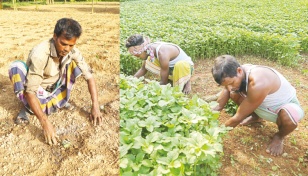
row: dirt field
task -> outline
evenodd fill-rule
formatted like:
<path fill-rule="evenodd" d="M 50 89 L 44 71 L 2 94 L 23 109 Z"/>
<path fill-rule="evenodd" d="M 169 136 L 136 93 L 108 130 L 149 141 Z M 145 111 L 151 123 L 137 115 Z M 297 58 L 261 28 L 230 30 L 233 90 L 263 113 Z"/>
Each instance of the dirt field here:
<path fill-rule="evenodd" d="M 8 10 L 0 10 L 0 136 L 0 175 L 31 175 L 35 176 L 46 175 L 105 175 L 110 176 L 119 174 L 118 164 L 119 126 L 119 89 L 118 85 L 119 79 L 119 3 L 103 3 L 95 4 L 94 13 L 91 15 L 91 5 L 63 5 L 35 6 L 20 8 L 16 11 Z M 49 117 L 62 141 L 69 141 L 68 145 L 49 146 L 45 142 L 41 127 L 35 116 L 30 116 L 30 124 L 25 126 L 16 126 L 13 121 L 17 115 L 22 105 L 14 95 L 12 85 L 8 77 L 7 69 L 10 63 L 15 60 L 26 60 L 28 54 L 32 47 L 44 40 L 51 38 L 53 34 L 53 30 L 57 20 L 64 17 L 69 17 L 79 21 L 84 30 L 76 46 L 82 53 L 86 60 L 93 69 L 98 91 L 100 105 L 105 105 L 104 118 L 109 122 L 95 128 L 89 123 L 88 115 L 91 105 L 90 95 L 87 90 L 87 83 L 81 76 L 74 87 L 70 101 L 76 107 L 73 111 L 61 110 Z"/>
<path fill-rule="evenodd" d="M 258 175 L 267 176 L 291 176 L 308 175 L 308 74 L 308 58 L 297 68 L 290 68 L 275 64 L 274 62 L 263 59 L 246 56 L 246 57 L 237 58 L 241 64 L 248 63 L 271 66 L 277 70 L 285 76 L 297 90 L 297 95 L 300 102 L 305 111 L 305 117 L 299 124 L 298 128 L 289 135 L 284 142 L 284 152 L 283 156 L 275 157 L 270 155 L 265 152 L 266 148 L 272 137 L 278 130 L 276 124 L 269 122 L 263 122 L 248 126 L 239 126 L 228 133 L 224 140 L 224 151 L 223 164 L 219 174 L 222 176 L 236 176 L 241 175 L 260 176 Z M 217 84 L 212 77 L 210 70 L 213 64 L 213 59 L 209 60 L 201 60 L 195 63 L 195 73 L 192 79 L 192 94 L 196 94 L 205 99 L 209 96 L 218 93 L 221 89 Z M 223 124 L 230 116 L 226 112 L 222 111 L 219 121 Z"/>

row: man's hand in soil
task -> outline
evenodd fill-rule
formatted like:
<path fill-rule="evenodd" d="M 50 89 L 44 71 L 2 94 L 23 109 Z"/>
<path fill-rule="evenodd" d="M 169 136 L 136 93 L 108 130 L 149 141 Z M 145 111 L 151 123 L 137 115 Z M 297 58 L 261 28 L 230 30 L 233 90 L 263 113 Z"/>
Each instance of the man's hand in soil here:
<path fill-rule="evenodd" d="M 93 106 L 91 110 L 90 119 L 90 120 L 94 126 L 99 125 L 103 124 L 102 123 L 102 115 L 100 111 L 98 106 Z"/>
<path fill-rule="evenodd" d="M 45 139 L 46 143 L 48 143 L 50 145 L 56 145 L 57 143 L 58 136 L 56 134 L 52 124 L 50 122 L 46 117 L 44 120 L 40 121 L 43 129 Z"/>
<path fill-rule="evenodd" d="M 92 107 L 90 116 L 90 120 L 94 125 L 95 127 L 98 123 L 99 126 L 102 122 L 102 115 L 99 109 L 99 107 L 97 91 L 94 78 L 93 77 L 87 80 L 88 85 L 88 89 L 90 93 L 92 101 Z"/>
<path fill-rule="evenodd" d="M 40 103 L 35 94 L 25 92 L 25 97 L 31 108 L 33 112 L 39 121 L 43 129 L 46 142 L 47 143 L 50 145 L 57 144 L 57 137 L 54 129 L 53 126 L 48 119 L 47 115 L 43 112 L 40 106 Z"/>

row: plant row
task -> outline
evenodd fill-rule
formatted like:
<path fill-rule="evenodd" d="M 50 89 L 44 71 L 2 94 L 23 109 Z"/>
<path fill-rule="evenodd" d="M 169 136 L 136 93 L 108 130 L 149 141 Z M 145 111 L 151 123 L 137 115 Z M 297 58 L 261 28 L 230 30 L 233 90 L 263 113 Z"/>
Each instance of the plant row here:
<path fill-rule="evenodd" d="M 160 175 L 173 176 L 196 175 L 217 175 L 217 170 L 222 165 L 220 160 L 223 153 L 222 138 L 229 128 L 220 125 L 218 119 L 219 113 L 211 110 L 210 105 L 196 96 L 191 99 L 187 98 L 178 88 L 171 87 L 170 84 L 162 86 L 156 81 L 143 80 L 143 78 L 138 79 L 131 76 L 127 76 L 121 75 L 120 88 L 120 114 L 121 118 L 120 123 L 120 171 L 122 176 L 156 176 Z"/>
<path fill-rule="evenodd" d="M 222 54 L 229 54 L 237 56 L 242 55 L 254 55 L 273 60 L 284 65 L 296 65 L 301 56 L 301 52 L 308 52 L 308 21 L 304 17 L 308 15 L 308 2 L 303 0 L 292 1 L 284 0 L 277 0 L 269 1 L 265 0 L 257 1 L 250 0 L 246 1 L 235 0 L 219 1 L 210 0 L 206 1 L 198 0 L 181 0 L 173 1 L 159 0 L 155 1 L 149 0 L 140 0 L 138 1 L 131 1 L 121 2 L 120 7 L 121 14 L 120 18 L 121 22 L 121 65 L 121 71 L 128 74 L 132 74 L 139 62 L 131 61 L 132 57 L 127 52 L 125 46 L 125 41 L 131 34 L 140 33 L 148 36 L 154 41 L 159 41 L 172 42 L 177 44 L 195 60 L 203 58 L 212 58 Z"/>

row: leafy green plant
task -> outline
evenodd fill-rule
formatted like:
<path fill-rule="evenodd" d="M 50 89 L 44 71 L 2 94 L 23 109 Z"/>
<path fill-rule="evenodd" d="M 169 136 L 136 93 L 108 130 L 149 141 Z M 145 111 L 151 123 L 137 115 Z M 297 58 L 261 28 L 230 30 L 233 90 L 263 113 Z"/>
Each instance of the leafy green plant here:
<path fill-rule="evenodd" d="M 131 175 L 154 175 L 168 175 L 172 176 L 191 175 L 217 175 L 217 170 L 221 165 L 220 159 L 223 154 L 222 138 L 227 131 L 231 129 L 219 124 L 218 118 L 220 113 L 212 111 L 209 104 L 196 96 L 194 96 L 190 99 L 183 94 L 177 87 L 173 88 L 170 84 L 166 85 L 161 85 L 156 81 L 151 81 L 141 78 L 139 79 L 121 74 L 120 77 L 120 114 L 121 118 L 120 123 L 120 171 L 122 176 Z"/>
<path fill-rule="evenodd" d="M 235 115 L 235 114 L 237 110 L 238 106 L 235 102 L 230 99 L 229 99 L 227 103 L 224 108 L 226 112 L 227 113 L 232 116 Z"/>
<path fill-rule="evenodd" d="M 138 60 L 129 55 L 122 55 L 121 53 L 121 60 L 120 69 L 122 73 L 125 73 L 129 75 L 133 75 L 138 71 L 141 66 L 142 65 L 141 60 Z"/>

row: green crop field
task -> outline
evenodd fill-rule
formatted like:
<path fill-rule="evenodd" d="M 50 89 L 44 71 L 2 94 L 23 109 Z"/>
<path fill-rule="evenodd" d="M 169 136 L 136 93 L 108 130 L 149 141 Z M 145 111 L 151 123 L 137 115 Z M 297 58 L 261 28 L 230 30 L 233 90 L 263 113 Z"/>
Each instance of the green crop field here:
<path fill-rule="evenodd" d="M 278 64 L 289 66 L 295 66 L 307 57 L 308 49 L 308 0 L 262 0 L 258 1 L 248 0 L 142 0 L 126 1 L 122 0 L 120 4 L 120 48 L 121 76 L 120 90 L 121 95 L 120 147 L 120 168 L 122 176 L 141 175 L 218 175 L 218 170 L 221 165 L 221 158 L 224 154 L 222 150 L 222 137 L 228 129 L 218 124 L 218 115 L 211 111 L 210 105 L 195 96 L 189 99 L 169 86 L 161 86 L 156 82 L 123 76 L 133 74 L 141 67 L 141 61 L 130 55 L 125 47 L 125 41 L 130 35 L 138 33 L 148 36 L 154 41 L 172 42 L 178 45 L 195 61 L 202 59 L 212 59 L 223 54 L 228 54 L 236 56 L 249 55 L 262 59 L 271 60 Z M 236 109 L 235 104 L 228 104 L 225 111 L 232 114 Z M 243 143 L 247 143 L 251 138 L 242 138 Z M 231 163 L 234 162 L 231 154 Z"/>
<path fill-rule="evenodd" d="M 121 100 L 120 109 L 120 160 L 121 176 L 137 176 L 145 175 L 149 176 L 166 175 L 170 176 L 193 175 L 197 176 L 202 175 L 216 175 L 217 170 L 221 165 L 220 160 L 223 153 L 222 138 L 229 128 L 220 125 L 218 120 L 219 112 L 212 112 L 209 104 L 196 96 L 191 99 L 187 98 L 179 89 L 173 88 L 170 84 L 162 86 L 156 81 L 143 80 L 142 78 L 138 79 L 131 76 L 126 77 L 121 74 L 120 91 Z M 145 85 L 144 81 L 148 82 Z"/>
<path fill-rule="evenodd" d="M 154 41 L 159 41 L 174 42 L 183 48 L 194 60 L 208 58 L 212 58 L 222 54 L 230 54 L 235 56 L 244 55 L 252 55 L 276 61 L 280 64 L 292 66 L 296 65 L 301 58 L 301 54 L 308 51 L 308 1 L 304 0 L 288 1 L 290 0 L 262 0 L 258 1 L 248 0 L 246 1 L 238 0 L 156 0 L 137 0 L 133 1 L 123 1 L 120 5 L 121 17 L 121 72 L 131 74 L 140 66 L 140 62 L 133 59 L 128 54 L 124 45 L 127 38 L 134 33 L 140 33 L 148 36 Z"/>

